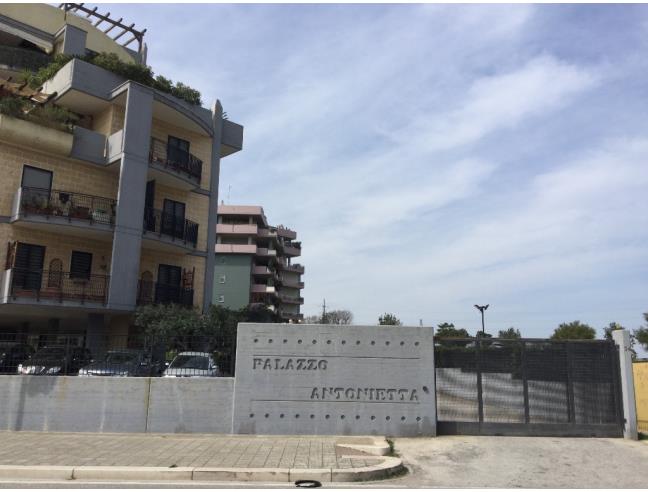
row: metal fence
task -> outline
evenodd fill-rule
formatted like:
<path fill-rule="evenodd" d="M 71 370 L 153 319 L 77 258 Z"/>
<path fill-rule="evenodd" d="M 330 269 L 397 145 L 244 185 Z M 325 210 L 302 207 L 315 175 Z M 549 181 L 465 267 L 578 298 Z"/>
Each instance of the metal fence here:
<path fill-rule="evenodd" d="M 622 423 L 618 354 L 614 342 L 600 341 L 559 341 L 528 339 L 513 340 L 495 339 L 445 339 L 435 338 L 435 366 L 437 401 L 437 415 L 440 433 L 455 434 L 573 435 L 620 435 Z"/>
<path fill-rule="evenodd" d="M 143 336 L 116 336 L 98 337 L 83 333 L 40 333 L 36 334 L 16 333 L 0 333 L 0 373 L 7 374 L 55 376 L 61 375 L 96 377 L 212 377 L 233 376 L 235 369 L 236 335 L 147 337 Z"/>
<path fill-rule="evenodd" d="M 156 233 L 160 236 L 165 236 L 182 241 L 186 244 L 189 243 L 196 248 L 198 233 L 198 224 L 194 222 L 157 209 L 150 208 L 146 208 L 144 216 L 144 229 L 149 232 Z"/>
<path fill-rule="evenodd" d="M 87 274 L 78 272 L 65 272 L 58 270 L 32 270 L 20 268 L 12 268 L 11 295 L 14 299 L 23 298 L 34 298 L 38 300 L 49 300 L 57 302 L 72 301 L 83 303 L 90 302 L 106 304 L 110 276 L 106 275 Z"/>
<path fill-rule="evenodd" d="M 61 217 L 70 220 L 75 219 L 88 221 L 90 223 L 98 223 L 113 226 L 115 221 L 116 200 L 108 198 L 61 190 L 52 190 L 29 187 L 21 187 L 20 213 L 26 215 L 31 214 L 52 217 Z"/>
<path fill-rule="evenodd" d="M 152 137 L 149 157 L 150 163 L 156 163 L 179 174 L 185 175 L 193 180 L 200 182 L 202 171 L 202 161 L 191 153 L 176 148 L 170 147 L 166 142 Z"/>

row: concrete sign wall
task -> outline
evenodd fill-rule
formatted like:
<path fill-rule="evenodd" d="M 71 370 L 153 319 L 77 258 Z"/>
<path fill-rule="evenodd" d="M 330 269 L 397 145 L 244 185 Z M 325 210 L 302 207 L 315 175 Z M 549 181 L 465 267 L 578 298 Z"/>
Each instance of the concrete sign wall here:
<path fill-rule="evenodd" d="M 267 324 L 244 324 L 238 327 L 233 433 L 256 434 L 291 434 L 384 435 L 399 436 L 436 435 L 436 421 L 433 329 L 429 327 L 353 326 Z"/>

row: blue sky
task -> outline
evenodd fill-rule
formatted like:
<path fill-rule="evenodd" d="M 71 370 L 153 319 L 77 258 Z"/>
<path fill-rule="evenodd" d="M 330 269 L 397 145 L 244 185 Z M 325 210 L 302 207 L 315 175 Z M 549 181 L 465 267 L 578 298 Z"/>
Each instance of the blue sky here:
<path fill-rule="evenodd" d="M 262 204 L 270 221 L 296 228 L 303 245 L 305 314 L 319 312 L 323 297 L 331 308 L 352 309 L 357 323 L 374 323 L 382 312 L 393 312 L 407 324 L 452 322 L 474 333 L 481 321 L 473 303 L 488 304 L 487 331 L 516 326 L 526 336 L 548 336 L 560 322 L 578 319 L 600 329 L 612 320 L 635 329 L 648 309 L 648 63 L 648 7 L 601 5 L 132 5 L 122 4 L 103 7 L 148 30 L 149 62 L 156 72 L 200 89 L 207 104 L 219 97 L 231 119 L 245 125 L 244 151 L 222 161 L 221 198 L 231 185 L 230 204 Z"/>

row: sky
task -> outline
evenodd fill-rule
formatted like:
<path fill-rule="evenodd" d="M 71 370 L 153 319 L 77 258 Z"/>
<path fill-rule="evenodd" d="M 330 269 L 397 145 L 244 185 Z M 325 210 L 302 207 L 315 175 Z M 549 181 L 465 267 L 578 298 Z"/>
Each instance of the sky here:
<path fill-rule="evenodd" d="M 559 323 L 580 320 L 599 330 L 614 320 L 631 329 L 639 327 L 648 308 L 648 61 L 648 5 L 128 5 L 103 5 L 103 9 L 147 29 L 148 61 L 156 72 L 199 89 L 207 106 L 220 99 L 230 119 L 244 125 L 244 150 L 222 160 L 220 197 L 228 203 L 262 205 L 270 222 L 295 228 L 303 245 L 305 315 L 321 313 L 323 298 L 329 309 L 351 309 L 357 324 L 374 324 L 383 312 L 393 312 L 406 324 L 453 322 L 473 333 L 480 327 L 480 315 L 473 304 L 487 304 L 486 331 L 493 333 L 514 325 L 525 337 L 548 337 Z"/>

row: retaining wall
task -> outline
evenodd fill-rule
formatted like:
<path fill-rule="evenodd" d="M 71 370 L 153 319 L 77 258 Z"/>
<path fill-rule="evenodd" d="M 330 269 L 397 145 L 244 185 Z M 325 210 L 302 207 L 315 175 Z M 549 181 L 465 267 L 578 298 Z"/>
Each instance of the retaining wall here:
<path fill-rule="evenodd" d="M 232 409 L 234 378 L 216 378 L 205 380 L 186 378 L 100 378 L 32 376 L 0 376 L 0 430 L 79 432 L 157 432 L 161 433 L 192 432 L 231 433 Z"/>

